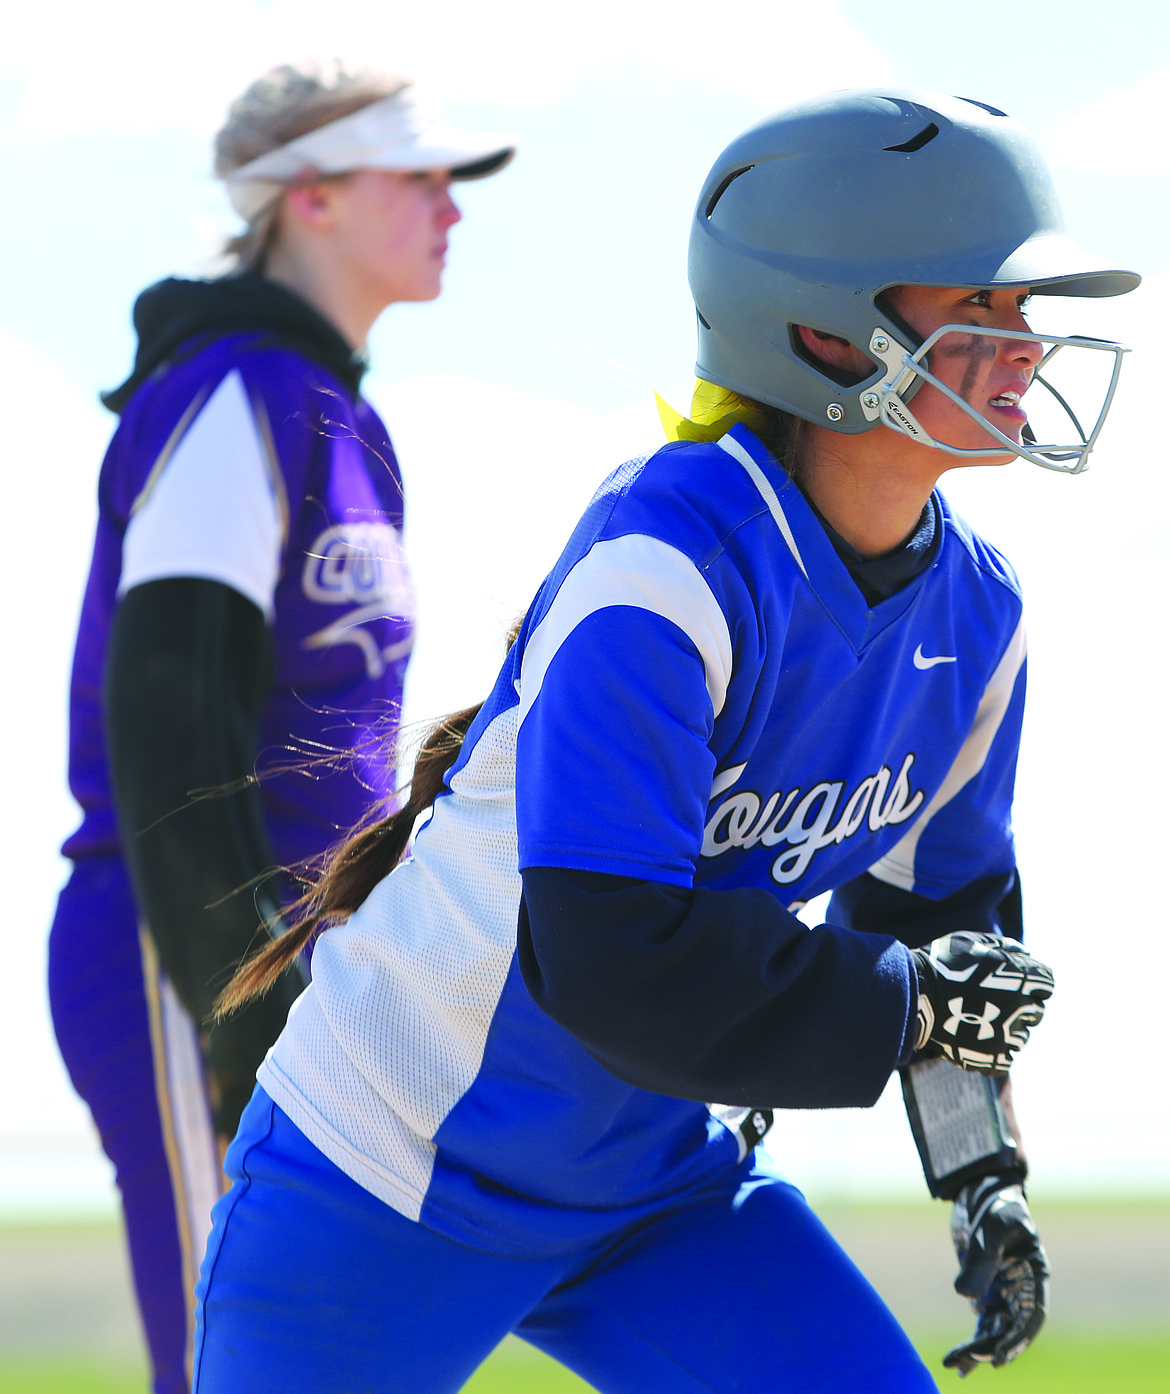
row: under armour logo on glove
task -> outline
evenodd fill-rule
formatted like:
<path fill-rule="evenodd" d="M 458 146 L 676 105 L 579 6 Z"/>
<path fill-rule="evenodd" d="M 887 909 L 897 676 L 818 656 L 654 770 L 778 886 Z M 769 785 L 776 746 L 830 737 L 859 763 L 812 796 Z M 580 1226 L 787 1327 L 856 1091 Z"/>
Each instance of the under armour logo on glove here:
<path fill-rule="evenodd" d="M 943 1055 L 962 1068 L 988 1074 L 1002 1074 L 1009 1069 L 1016 1052 L 1027 1042 L 1030 1029 L 1042 1019 L 1045 1003 L 1053 991 L 1053 972 L 1014 941 L 998 935 L 957 932 L 935 941 L 927 947 L 911 951 L 918 977 L 916 1050 L 927 1057 Z"/>
<path fill-rule="evenodd" d="M 947 1004 L 952 1014 L 943 1025 L 943 1031 L 950 1036 L 955 1036 L 961 1023 L 978 1027 L 977 1038 L 981 1041 L 990 1039 L 995 1035 L 991 1024 L 1001 1015 L 999 1008 L 990 1002 L 984 1002 L 982 1015 L 964 1010 L 964 998 L 958 997 L 947 1000 Z"/>

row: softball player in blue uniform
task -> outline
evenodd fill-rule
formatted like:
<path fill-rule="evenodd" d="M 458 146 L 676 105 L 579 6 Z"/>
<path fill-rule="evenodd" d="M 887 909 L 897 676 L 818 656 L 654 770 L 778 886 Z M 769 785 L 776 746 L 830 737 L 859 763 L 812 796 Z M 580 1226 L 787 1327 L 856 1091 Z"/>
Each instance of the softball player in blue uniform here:
<path fill-rule="evenodd" d="M 165 281 L 142 294 L 134 310 L 140 349 L 131 379 L 105 400 L 121 417 L 101 471 L 99 523 L 77 645 L 71 696 L 70 782 L 85 816 L 64 850 L 76 865 L 59 903 L 50 941 L 50 995 L 61 1052 L 117 1169 L 139 1303 L 159 1394 L 188 1390 L 197 1270 L 222 1182 L 220 1160 L 254 1085 L 256 1069 L 298 992 L 295 977 L 232 1021 L 204 1030 L 216 992 L 257 937 L 257 908 L 272 926 L 294 891 L 271 872 L 321 855 L 391 783 L 387 765 L 413 633 L 413 593 L 402 550 L 403 498 L 397 462 L 384 426 L 360 394 L 365 332 L 386 303 L 437 296 L 448 230 L 459 215 L 448 190 L 450 179 L 490 173 L 512 153 L 499 137 L 451 131 L 420 115 L 408 85 L 398 78 L 304 67 L 270 72 L 237 102 L 219 139 L 220 169 L 249 228 L 236 242 L 236 273 L 215 281 Z"/>
<path fill-rule="evenodd" d="M 318 931 L 313 978 L 264 1064 L 227 1162 L 233 1190 L 219 1202 L 201 1277 L 195 1384 L 199 1390 L 457 1390 L 506 1332 L 517 1332 L 605 1391 L 916 1391 L 936 1386 L 889 1312 L 790 1185 L 753 1150 L 776 1109 L 872 1105 L 893 1071 L 920 1060 L 963 1082 L 1001 1127 L 982 1154 L 945 1157 L 926 1086 L 911 1096 L 932 1184 L 953 1196 L 964 1283 L 980 1307 L 979 1331 L 947 1359 L 962 1371 L 1017 1355 L 1043 1321 L 1047 1266 L 1022 1193 L 1023 1165 L 994 1086 L 1042 1013 L 1052 974 L 1022 949 L 1010 805 L 1023 702 L 1024 646 L 1019 589 L 1008 563 L 952 513 L 934 483 L 958 459 L 1083 467 L 1097 426 L 1065 440 L 1036 440 L 1021 405 L 1047 353 L 1022 314 L 1027 294 L 1114 295 L 1138 283 L 1072 245 L 1035 147 L 1009 117 L 960 99 L 899 91 L 838 93 L 767 119 L 728 147 L 696 206 L 689 271 L 699 319 L 699 387 L 691 419 L 672 418 L 674 442 L 619 469 L 600 489 L 527 614 L 487 702 L 439 731 L 416 767 L 409 807 L 358 834 L 327 871 L 301 927 L 241 971 L 226 1002 L 236 1005 L 275 980 L 301 938 Z M 792 908 L 834 890 L 827 924 L 808 929 Z M 400 862 L 416 815 L 432 812 Z M 1119 363 L 1119 345 L 1085 347 Z"/>

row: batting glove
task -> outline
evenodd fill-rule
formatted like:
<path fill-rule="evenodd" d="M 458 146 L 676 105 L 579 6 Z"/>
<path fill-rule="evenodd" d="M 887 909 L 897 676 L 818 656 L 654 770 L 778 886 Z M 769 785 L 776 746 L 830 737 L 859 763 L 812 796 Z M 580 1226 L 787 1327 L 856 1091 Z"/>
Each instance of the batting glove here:
<path fill-rule="evenodd" d="M 957 1369 L 962 1378 L 983 1362 L 997 1368 L 1015 1359 L 1035 1339 L 1047 1314 L 1049 1268 L 1020 1183 L 990 1175 L 961 1189 L 955 1199 L 952 1214 L 952 1235 L 961 1267 L 954 1286 L 959 1293 L 970 1298 L 978 1318 L 974 1339 L 951 1350 L 943 1360 L 944 1367 Z"/>
<path fill-rule="evenodd" d="M 1015 1054 L 1027 1041 L 1030 1028 L 1041 1020 L 1045 1002 L 1053 990 L 1052 970 L 1026 952 L 1017 941 L 997 935 L 955 932 L 911 952 L 918 978 L 917 1034 L 914 1048 L 926 1057 L 944 1055 L 961 1068 L 995 1076 L 1007 1072 Z"/>

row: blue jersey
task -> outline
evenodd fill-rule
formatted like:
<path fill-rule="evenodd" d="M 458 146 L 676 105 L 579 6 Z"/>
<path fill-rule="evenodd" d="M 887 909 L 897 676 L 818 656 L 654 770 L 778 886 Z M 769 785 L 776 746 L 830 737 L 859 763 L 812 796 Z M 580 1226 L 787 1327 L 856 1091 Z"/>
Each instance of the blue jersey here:
<path fill-rule="evenodd" d="M 658 885 L 727 910 L 691 948 L 694 973 L 713 1002 L 780 991 L 735 943 L 737 908 L 767 900 L 780 934 L 805 936 L 810 964 L 794 982 L 804 1016 L 821 1008 L 867 1076 L 859 1096 L 870 1103 L 906 1052 L 913 979 L 906 950 L 895 940 L 827 926 L 807 931 L 784 910 L 866 873 L 934 900 L 1014 867 L 1010 807 L 1023 700 L 1024 647 L 1018 584 L 1004 560 L 935 498 L 941 529 L 928 569 L 871 609 L 800 491 L 746 427 L 714 444 L 673 444 L 616 472 L 598 493 L 538 596 L 408 861 L 383 881 L 348 922 L 323 935 L 315 951 L 313 980 L 259 1074 L 264 1087 L 317 1147 L 376 1196 L 446 1235 L 501 1251 L 543 1252 L 628 1222 L 743 1155 L 730 1110 L 630 1084 L 533 1003 L 516 950 L 524 873 L 543 867 Z M 803 1069 L 800 1046 L 784 1055 L 782 1070 Z M 857 1097 L 825 1083 L 825 1102 Z"/>

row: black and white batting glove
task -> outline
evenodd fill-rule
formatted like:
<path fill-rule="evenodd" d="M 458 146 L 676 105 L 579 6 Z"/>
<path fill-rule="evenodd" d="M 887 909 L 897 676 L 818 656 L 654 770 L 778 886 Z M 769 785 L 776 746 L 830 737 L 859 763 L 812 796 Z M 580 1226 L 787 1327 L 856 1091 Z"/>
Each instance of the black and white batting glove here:
<path fill-rule="evenodd" d="M 1053 988 L 1052 970 L 1029 954 L 1017 941 L 997 935 L 955 932 L 911 952 L 918 978 L 917 1031 L 915 1049 L 925 1057 L 944 1055 L 961 1068 L 995 1076 L 1008 1071 L 1015 1054 L 1027 1041 L 1030 1028 L 1040 1021 Z"/>
<path fill-rule="evenodd" d="M 955 1197 L 952 1214 L 952 1235 L 961 1267 L 954 1288 L 970 1299 L 978 1319 L 974 1339 L 951 1350 L 942 1363 L 965 1376 L 983 1362 L 998 1368 L 1019 1356 L 1040 1331 L 1047 1313 L 1049 1267 L 1020 1183 L 991 1175 L 963 1187 Z"/>

